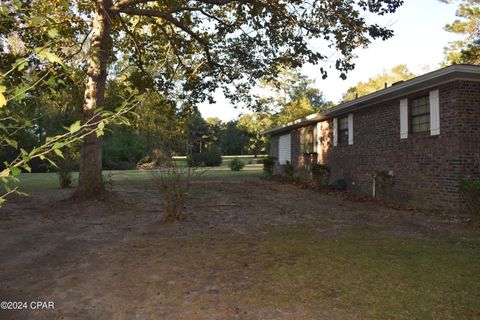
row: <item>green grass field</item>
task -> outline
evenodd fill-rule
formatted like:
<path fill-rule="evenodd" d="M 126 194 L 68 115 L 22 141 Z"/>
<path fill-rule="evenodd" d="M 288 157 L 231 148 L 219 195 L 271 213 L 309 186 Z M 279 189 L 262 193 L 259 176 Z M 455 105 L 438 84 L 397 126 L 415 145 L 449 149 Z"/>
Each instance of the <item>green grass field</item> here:
<path fill-rule="evenodd" d="M 19 182 L 11 184 L 14 186 L 19 186 L 20 191 L 30 192 L 33 191 L 57 189 L 59 188 L 59 181 L 57 173 L 23 173 L 18 176 Z M 200 175 L 199 179 L 233 179 L 247 177 L 257 177 L 263 175 L 263 164 L 248 164 L 240 171 L 231 171 L 228 166 L 228 162 L 226 161 L 219 167 L 211 167 L 205 168 L 205 173 Z M 118 170 L 108 171 L 103 171 L 104 179 L 107 181 L 111 180 L 114 186 L 118 184 L 137 183 L 143 182 L 152 179 L 152 175 L 150 171 L 146 170 Z M 73 186 L 75 186 L 78 180 L 78 172 L 73 173 L 74 182 Z"/>

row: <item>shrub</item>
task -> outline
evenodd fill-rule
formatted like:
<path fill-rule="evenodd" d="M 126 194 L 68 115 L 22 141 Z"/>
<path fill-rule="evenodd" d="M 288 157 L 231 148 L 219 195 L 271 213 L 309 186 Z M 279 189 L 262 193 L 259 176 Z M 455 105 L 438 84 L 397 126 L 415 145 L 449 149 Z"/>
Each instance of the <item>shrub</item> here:
<path fill-rule="evenodd" d="M 123 130 L 119 128 L 115 128 L 111 133 L 106 136 L 103 145 L 102 143 L 103 161 L 103 168 L 109 170 L 123 170 L 134 169 L 139 161 L 147 155 L 147 148 L 143 137 L 136 133 L 127 130 Z"/>
<path fill-rule="evenodd" d="M 163 205 L 164 213 L 164 221 L 169 222 L 180 220 L 185 220 L 187 216 L 184 210 L 193 181 L 202 173 L 197 167 L 182 167 L 178 166 L 177 162 L 172 159 L 162 161 L 156 169 L 152 170 L 153 181 L 154 181 L 163 193 L 164 197 Z"/>
<path fill-rule="evenodd" d="M 388 171 L 378 171 L 373 175 L 375 182 L 376 190 L 377 190 L 374 196 L 380 195 L 380 196 L 385 193 L 387 189 L 392 187 L 395 183 L 396 180 L 394 175 Z"/>
<path fill-rule="evenodd" d="M 209 167 L 216 166 L 220 166 L 222 162 L 222 159 L 221 154 L 215 151 L 202 151 L 204 152 L 194 154 L 188 157 L 187 156 L 187 161 L 188 167 L 202 167 L 204 166 Z"/>
<path fill-rule="evenodd" d="M 230 170 L 231 169 L 233 171 L 239 171 L 243 169 L 245 165 L 245 164 L 240 158 L 236 157 L 229 163 Z"/>
<path fill-rule="evenodd" d="M 271 156 L 267 156 L 261 160 L 263 164 L 263 170 L 266 174 L 270 176 L 273 175 L 273 172 L 276 158 Z"/>
<path fill-rule="evenodd" d="M 469 208 L 472 213 L 476 214 L 480 214 L 480 177 L 473 180 L 470 180 L 463 178 L 460 179 L 459 188 L 461 193 Z"/>
<path fill-rule="evenodd" d="M 73 182 L 72 171 L 70 170 L 63 170 L 59 169 L 57 172 L 59 179 L 60 188 L 67 188 L 71 186 Z"/>
<path fill-rule="evenodd" d="M 74 180 L 72 175 L 73 171 L 78 170 L 79 166 L 80 153 L 79 152 L 79 144 L 72 144 L 67 146 L 66 146 L 61 150 L 63 157 L 56 155 L 53 159 L 56 165 L 56 170 L 59 180 L 60 188 L 68 188 L 73 184 Z"/>
<path fill-rule="evenodd" d="M 315 163 L 310 166 L 310 170 L 312 175 L 312 178 L 315 183 L 316 184 L 320 186 L 324 186 L 328 185 L 330 178 L 330 171 L 331 171 L 329 167 L 325 165 Z"/>
<path fill-rule="evenodd" d="M 283 168 L 284 173 L 286 177 L 291 178 L 293 178 L 295 173 L 294 166 L 288 161 L 287 161 Z"/>

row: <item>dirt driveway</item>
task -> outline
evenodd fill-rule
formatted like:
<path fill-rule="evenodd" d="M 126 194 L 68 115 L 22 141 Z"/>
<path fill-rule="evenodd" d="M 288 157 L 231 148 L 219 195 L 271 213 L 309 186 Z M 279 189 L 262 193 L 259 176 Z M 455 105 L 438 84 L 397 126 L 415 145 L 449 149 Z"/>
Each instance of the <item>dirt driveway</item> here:
<path fill-rule="evenodd" d="M 343 196 L 302 189 L 297 186 L 253 178 L 228 181 L 212 180 L 197 183 L 187 210 L 191 215 L 187 221 L 167 224 L 162 222 L 161 199 L 154 187 L 141 184 L 115 187 L 116 196 L 109 201 L 74 203 L 65 200 L 71 191 L 53 191 L 32 193 L 30 197 L 14 199 L 0 210 L 0 301 L 28 302 L 27 310 L 0 310 L 0 319 L 289 319 L 362 319 L 381 317 L 382 313 L 368 308 L 370 302 L 348 295 L 357 289 L 345 283 L 335 287 L 328 276 L 320 281 L 317 273 L 302 273 L 300 267 L 310 270 L 313 266 L 324 265 L 324 274 L 334 275 L 338 268 L 331 265 L 332 258 L 321 260 L 333 251 L 339 257 L 341 247 L 329 246 L 348 238 L 350 250 L 359 243 L 386 244 L 381 238 L 400 237 L 409 241 L 467 235 L 475 240 L 480 238 L 475 224 L 463 216 L 445 216 L 386 208 L 373 203 L 344 200 Z M 31 301 L 54 302 L 54 309 L 38 304 L 39 310 L 32 310 Z M 313 258 L 309 247 L 325 251 L 325 255 Z M 301 248 L 281 247 L 287 243 L 298 244 Z M 441 312 L 432 301 L 432 312 Z M 281 276 L 291 280 L 280 283 Z M 349 250 L 347 257 L 358 252 Z M 476 312 L 470 306 L 467 312 Z"/>

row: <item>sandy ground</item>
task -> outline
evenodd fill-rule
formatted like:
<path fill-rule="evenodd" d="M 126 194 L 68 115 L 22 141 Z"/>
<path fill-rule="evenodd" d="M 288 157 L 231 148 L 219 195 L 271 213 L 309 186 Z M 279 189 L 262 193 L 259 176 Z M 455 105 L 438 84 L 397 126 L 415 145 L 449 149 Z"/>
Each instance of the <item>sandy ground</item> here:
<path fill-rule="evenodd" d="M 374 203 L 347 200 L 341 195 L 302 189 L 297 186 L 253 178 L 243 180 L 225 181 L 200 181 L 195 186 L 187 210 L 189 217 L 186 222 L 162 223 L 161 196 L 154 187 L 142 184 L 116 187 L 114 196 L 109 201 L 73 202 L 66 200 L 73 190 L 36 192 L 25 198 L 13 198 L 0 212 L 0 300 L 25 302 L 38 301 L 54 301 L 54 310 L 32 310 L 0 311 L 0 319 L 268 319 L 359 319 L 361 315 L 337 309 L 320 310 L 296 301 L 280 307 L 268 303 L 268 297 L 248 295 L 252 286 L 264 280 L 255 276 L 260 271 L 258 243 L 269 233 L 287 228 L 307 226 L 326 238 L 339 236 L 350 226 L 370 226 L 387 233 L 402 233 L 421 236 L 435 236 L 459 232 L 477 232 L 467 216 L 450 216 L 392 209 Z"/>

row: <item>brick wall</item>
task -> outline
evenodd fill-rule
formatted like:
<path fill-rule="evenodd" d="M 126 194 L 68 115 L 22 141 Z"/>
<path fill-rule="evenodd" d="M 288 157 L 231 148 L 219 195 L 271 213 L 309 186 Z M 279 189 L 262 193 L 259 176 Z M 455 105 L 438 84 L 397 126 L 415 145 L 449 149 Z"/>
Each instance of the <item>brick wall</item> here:
<path fill-rule="evenodd" d="M 460 148 L 460 162 L 463 169 L 462 175 L 471 178 L 480 176 L 480 82 L 476 82 L 461 81 L 459 84 L 459 89 L 461 93 L 457 99 L 457 104 L 459 107 L 458 118 L 459 116 L 459 129 L 461 141 Z"/>
<path fill-rule="evenodd" d="M 466 208 L 458 191 L 458 180 L 460 176 L 472 176 L 480 174 L 480 82 L 456 81 L 429 90 L 417 92 L 406 98 L 430 94 L 430 90 L 439 89 L 440 99 L 440 135 L 431 137 L 430 132 L 410 133 L 407 139 L 400 139 L 399 98 L 353 112 L 353 145 L 343 145 L 333 146 L 332 120 L 323 123 L 322 151 L 318 155 L 318 161 L 330 166 L 332 170 L 331 181 L 342 178 L 346 180 L 350 190 L 365 194 L 372 194 L 373 174 L 379 171 L 392 171 L 395 177 L 395 185 L 380 192 L 382 197 L 387 200 L 417 207 L 457 210 Z M 299 153 L 299 134 L 303 129 L 292 130 L 292 162 L 300 171 L 304 164 Z"/>

